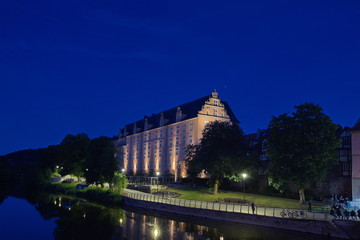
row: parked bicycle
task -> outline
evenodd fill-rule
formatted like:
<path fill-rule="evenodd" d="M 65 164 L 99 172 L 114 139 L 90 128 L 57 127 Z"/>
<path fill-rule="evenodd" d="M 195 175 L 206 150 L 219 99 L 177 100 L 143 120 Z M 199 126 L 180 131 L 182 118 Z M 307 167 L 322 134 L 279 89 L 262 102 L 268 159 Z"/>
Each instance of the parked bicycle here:
<path fill-rule="evenodd" d="M 284 217 L 287 215 L 290 217 L 290 213 L 292 213 L 287 209 L 283 209 L 280 213 L 281 216 Z"/>
<path fill-rule="evenodd" d="M 299 211 L 295 210 L 291 211 L 287 209 L 283 209 L 280 213 L 281 216 L 283 217 L 288 216 L 290 218 L 295 218 L 300 217 L 304 219 L 308 217 L 307 213 L 306 213 L 302 210 Z"/>
<path fill-rule="evenodd" d="M 292 212 L 291 213 L 291 218 L 295 218 L 300 217 L 304 219 L 308 217 L 307 213 L 306 213 L 302 210 L 299 211 L 295 210 Z"/>

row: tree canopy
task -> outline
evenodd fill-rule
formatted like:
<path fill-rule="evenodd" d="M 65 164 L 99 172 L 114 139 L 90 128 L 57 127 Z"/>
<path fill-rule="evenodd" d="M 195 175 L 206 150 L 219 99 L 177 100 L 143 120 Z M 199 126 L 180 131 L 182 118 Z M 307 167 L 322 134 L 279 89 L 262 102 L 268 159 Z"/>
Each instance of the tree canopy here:
<path fill-rule="evenodd" d="M 224 122 L 214 121 L 214 122 L 207 124 L 203 132 L 203 136 L 199 145 L 190 145 L 187 149 L 187 155 L 186 160 L 189 174 L 194 176 L 204 171 L 209 176 L 212 183 L 213 184 L 214 194 L 217 194 L 220 181 L 223 178 L 230 178 L 237 175 L 246 168 L 245 153 L 245 147 L 243 141 L 243 133 L 239 126 L 230 122 Z"/>
<path fill-rule="evenodd" d="M 269 171 L 269 175 L 272 183 L 277 187 L 283 187 L 290 183 L 297 185 L 299 192 L 300 202 L 305 202 L 304 190 L 309 183 L 323 181 L 329 162 L 336 160 L 336 149 L 338 145 L 338 140 L 336 136 L 336 131 L 337 127 L 328 116 L 323 113 L 321 106 L 311 103 L 306 103 L 301 105 L 295 106 L 296 112 L 289 114 L 285 113 L 273 118 L 269 124 L 270 134 L 268 138 L 268 154 L 271 160 Z"/>
<path fill-rule="evenodd" d="M 61 172 L 63 174 L 73 174 L 76 176 L 80 177 L 84 175 L 84 165 L 85 161 L 88 156 L 88 149 L 90 142 L 89 137 L 84 133 L 80 133 L 76 135 L 69 134 L 65 136 L 60 145 L 61 157 L 61 163 L 62 167 Z"/>
<path fill-rule="evenodd" d="M 90 183 L 102 184 L 106 182 L 111 183 L 113 180 L 115 172 L 119 172 L 119 165 L 115 157 L 115 147 L 113 142 L 111 138 L 105 137 L 100 137 L 92 140 L 89 147 L 89 155 L 85 163 L 86 170 L 85 175 L 87 182 Z"/>

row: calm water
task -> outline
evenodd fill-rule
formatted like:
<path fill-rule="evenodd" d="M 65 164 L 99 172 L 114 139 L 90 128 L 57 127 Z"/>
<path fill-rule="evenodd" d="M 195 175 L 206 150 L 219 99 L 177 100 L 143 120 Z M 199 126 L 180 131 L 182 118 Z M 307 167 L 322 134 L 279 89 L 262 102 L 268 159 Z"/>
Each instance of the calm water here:
<path fill-rule="evenodd" d="M 174 215 L 166 215 L 155 212 L 128 208 L 124 209 L 118 208 L 107 208 L 103 206 L 94 205 L 75 199 L 71 199 L 43 194 L 30 200 L 12 197 L 10 196 L 3 198 L 0 207 L 0 239 L 4 240 L 13 239 L 145 239 L 221 239 L 225 240 L 234 239 L 243 239 L 260 240 L 266 239 L 317 240 L 326 238 L 317 236 L 243 224 L 233 224 L 206 220 L 199 218 L 191 218 Z"/>

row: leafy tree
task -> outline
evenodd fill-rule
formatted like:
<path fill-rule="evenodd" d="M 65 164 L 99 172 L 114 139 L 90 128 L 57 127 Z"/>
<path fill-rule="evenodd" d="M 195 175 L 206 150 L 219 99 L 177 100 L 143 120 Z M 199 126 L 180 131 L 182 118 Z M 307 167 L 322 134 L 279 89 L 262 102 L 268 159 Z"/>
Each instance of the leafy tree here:
<path fill-rule="evenodd" d="M 88 156 L 88 149 L 90 142 L 90 140 L 87 134 L 82 133 L 75 135 L 68 134 L 62 141 L 60 145 L 61 157 L 61 174 L 64 175 L 69 174 L 73 174 L 78 177 L 83 176 L 85 171 L 84 166 L 85 161 Z"/>
<path fill-rule="evenodd" d="M 210 181 L 213 186 L 213 193 L 217 194 L 221 179 L 226 178 L 231 178 L 239 174 L 241 170 L 243 170 L 248 167 L 245 163 L 245 147 L 243 143 L 243 133 L 238 125 L 227 122 L 214 121 L 206 126 L 203 132 L 203 137 L 200 141 L 200 145 L 192 145 L 187 148 L 187 155 L 186 159 L 187 163 L 188 171 L 190 175 L 197 175 L 203 171 L 210 176 Z"/>
<path fill-rule="evenodd" d="M 127 186 L 128 181 L 125 175 L 126 174 L 120 173 L 116 173 L 115 172 L 114 177 L 111 183 L 111 188 L 113 191 L 114 192 L 120 194 Z"/>
<path fill-rule="evenodd" d="M 318 105 L 310 103 L 306 103 L 295 107 L 296 111 L 290 115 L 286 113 L 272 119 L 269 125 L 270 133 L 268 140 L 268 154 L 271 160 L 270 164 L 269 173 L 270 178 L 274 185 L 279 188 L 284 187 L 290 183 L 298 187 L 300 202 L 304 204 L 305 200 L 304 190 L 309 183 L 323 180 L 327 170 L 329 162 L 336 160 L 336 154 L 335 150 L 338 145 L 338 140 L 336 136 L 337 125 L 334 124 L 330 118 L 322 112 L 322 108 Z"/>
<path fill-rule="evenodd" d="M 115 147 L 113 142 L 111 138 L 105 137 L 100 137 L 92 140 L 89 146 L 89 155 L 85 163 L 86 170 L 85 175 L 87 182 L 90 183 L 102 184 L 106 182 L 111 183 L 114 177 L 114 173 L 119 171 L 119 165 L 115 157 Z"/>

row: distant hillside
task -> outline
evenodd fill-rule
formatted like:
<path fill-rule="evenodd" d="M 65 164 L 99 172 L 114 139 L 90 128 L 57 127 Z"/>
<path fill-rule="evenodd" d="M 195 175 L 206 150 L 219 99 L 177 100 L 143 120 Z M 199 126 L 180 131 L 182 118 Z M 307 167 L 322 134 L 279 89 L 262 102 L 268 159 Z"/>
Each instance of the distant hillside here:
<path fill-rule="evenodd" d="M 46 148 L 42 148 L 40 149 L 33 149 L 23 150 L 0 156 L 0 165 L 6 165 L 11 167 L 12 168 L 23 168 L 35 166 L 39 166 L 41 158 Z"/>

